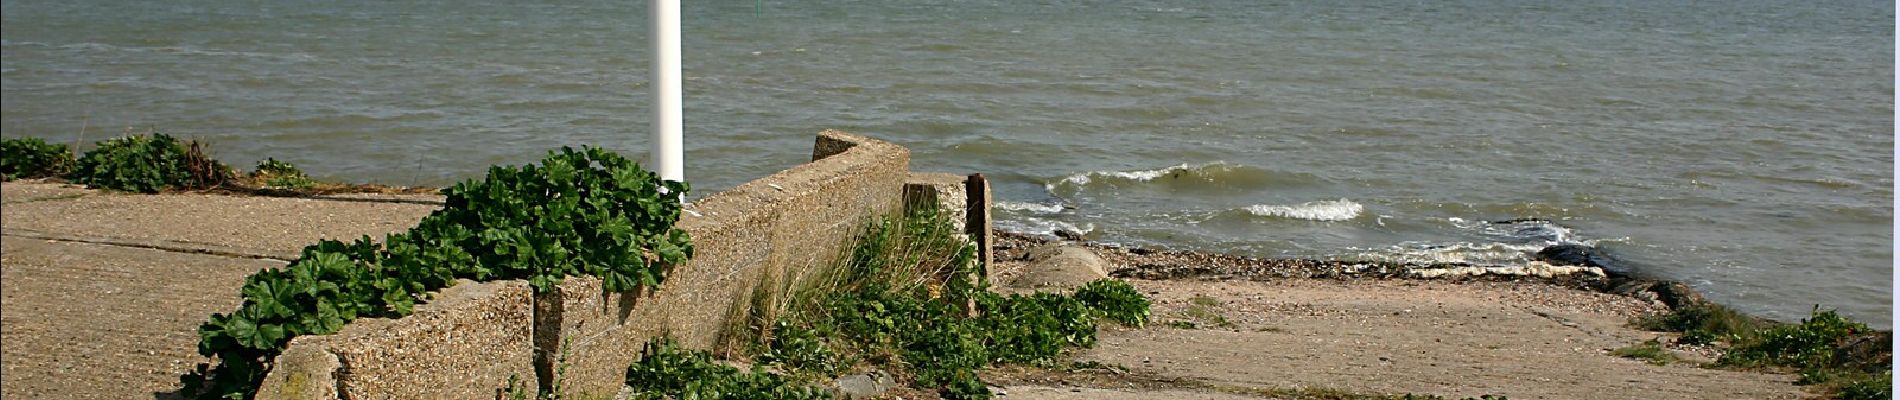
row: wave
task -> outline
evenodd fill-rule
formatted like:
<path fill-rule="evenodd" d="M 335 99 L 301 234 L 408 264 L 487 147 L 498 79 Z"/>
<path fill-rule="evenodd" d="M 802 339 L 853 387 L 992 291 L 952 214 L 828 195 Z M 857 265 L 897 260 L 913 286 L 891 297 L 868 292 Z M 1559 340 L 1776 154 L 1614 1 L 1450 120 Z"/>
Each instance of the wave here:
<path fill-rule="evenodd" d="M 186 45 L 158 46 L 128 46 L 91 42 L 59 44 L 28 41 L 30 42 L 9 42 L 4 44 L 9 46 L 16 45 L 25 46 L 50 47 L 62 50 L 81 52 L 116 52 L 161 53 L 194 56 L 268 59 L 283 61 L 309 62 L 318 61 L 319 57 L 310 54 L 298 52 L 280 53 L 225 50 L 212 49 Z"/>
<path fill-rule="evenodd" d="M 1178 184 L 1190 188 L 1258 187 L 1315 184 L 1321 182 L 1321 178 L 1308 173 L 1289 173 L 1268 170 L 1250 166 L 1217 161 L 1203 164 L 1183 164 L 1157 169 L 1126 171 L 1092 171 L 1073 174 L 1045 184 L 1045 189 L 1052 194 L 1059 194 L 1062 190 L 1077 191 L 1096 186 L 1121 186 L 1133 184 L 1152 183 Z"/>
<path fill-rule="evenodd" d="M 1316 201 L 1293 205 L 1253 205 L 1245 209 L 1252 214 L 1259 216 L 1288 218 L 1332 222 L 1350 220 L 1356 218 L 1364 212 L 1364 205 L 1343 198 L 1335 201 Z"/>
<path fill-rule="evenodd" d="M 993 207 L 997 209 L 1013 211 L 1026 212 L 1036 214 L 1055 214 L 1060 213 L 1069 207 L 1059 204 L 1033 203 L 1002 201 L 996 203 Z"/>
<path fill-rule="evenodd" d="M 1082 235 L 1086 235 L 1094 231 L 1097 227 L 1092 223 L 1086 223 L 1079 225 L 1063 221 L 1032 217 L 1026 217 L 1020 219 L 1000 220 L 996 221 L 996 227 L 1004 231 L 1023 234 L 1046 236 L 1056 236 L 1057 231 L 1067 231 Z"/>
<path fill-rule="evenodd" d="M 1567 244 L 1595 246 L 1596 240 L 1579 240 L 1571 229 L 1543 219 L 1526 219 L 1503 221 L 1471 221 L 1456 217 L 1452 217 L 1447 220 L 1453 225 L 1459 228 L 1476 232 L 1480 235 L 1508 243 L 1530 245 L 1538 247 Z"/>
<path fill-rule="evenodd" d="M 1502 221 L 1475 221 L 1452 217 L 1447 220 L 1455 227 L 1475 233 L 1479 240 L 1458 242 L 1406 242 L 1386 248 L 1359 248 L 1357 253 L 1343 257 L 1348 259 L 1421 264 L 1465 264 L 1483 266 L 1525 267 L 1536 265 L 1535 254 L 1551 246 L 1566 245 L 1598 246 L 1601 241 L 1622 241 L 1628 239 L 1581 239 L 1571 229 L 1543 219 L 1522 219 Z M 1625 268 L 1629 266 L 1611 266 Z"/>
<path fill-rule="evenodd" d="M 1357 260 L 1419 264 L 1457 264 L 1519 266 L 1525 265 L 1531 261 L 1531 255 L 1545 247 L 1541 245 L 1501 243 L 1497 242 L 1487 243 L 1464 242 L 1447 244 L 1435 243 L 1409 242 L 1383 249 L 1362 249 L 1360 253 L 1347 256 L 1342 258 Z"/>

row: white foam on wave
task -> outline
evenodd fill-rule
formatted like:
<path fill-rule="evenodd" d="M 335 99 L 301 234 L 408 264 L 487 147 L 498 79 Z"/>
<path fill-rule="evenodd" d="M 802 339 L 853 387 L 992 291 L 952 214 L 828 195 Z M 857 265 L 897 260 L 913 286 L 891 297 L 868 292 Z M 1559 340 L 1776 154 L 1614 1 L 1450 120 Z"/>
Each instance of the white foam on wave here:
<path fill-rule="evenodd" d="M 994 208 L 1012 211 L 1026 212 L 1036 214 L 1055 214 L 1063 212 L 1067 208 L 1060 204 L 1032 203 L 1003 201 L 995 203 Z"/>
<path fill-rule="evenodd" d="M 1529 220 L 1510 222 L 1471 221 L 1456 217 L 1452 217 L 1447 220 L 1455 227 L 1476 232 L 1481 235 L 1499 239 L 1503 241 L 1540 246 L 1538 247 L 1565 244 L 1577 244 L 1596 247 L 1598 240 L 1581 240 L 1571 229 L 1550 221 L 1538 220 Z"/>
<path fill-rule="evenodd" d="M 1543 248 L 1543 245 L 1513 244 L 1492 242 L 1484 243 L 1466 242 L 1447 244 L 1411 242 L 1383 249 L 1369 249 L 1348 258 L 1360 260 L 1423 264 L 1461 263 L 1479 265 L 1521 266 L 1530 261 L 1529 255 Z"/>
<path fill-rule="evenodd" d="M 1264 204 L 1250 206 L 1245 209 L 1253 215 L 1334 222 L 1350 220 L 1356 218 L 1364 212 L 1364 205 L 1343 198 L 1335 201 L 1316 201 L 1293 205 L 1268 205 Z"/>
<path fill-rule="evenodd" d="M 996 221 L 997 228 L 1010 232 L 1033 235 L 1056 236 L 1055 232 L 1065 230 L 1085 235 L 1095 230 L 1096 226 L 1092 223 L 1086 223 L 1079 225 L 1063 221 L 1053 220 L 1034 217 L 1027 217 L 1020 219 L 1002 220 Z"/>
<path fill-rule="evenodd" d="M 1223 161 L 1216 161 L 1211 163 L 1197 164 L 1182 164 L 1158 169 L 1130 171 L 1092 171 L 1074 174 L 1066 177 L 1058 181 L 1045 184 L 1045 189 L 1054 194 L 1057 187 L 1062 185 L 1079 186 L 1088 185 L 1098 178 L 1113 178 L 1140 181 L 1150 181 L 1157 178 L 1177 173 L 1210 168 L 1227 168 L 1231 165 Z"/>
<path fill-rule="evenodd" d="M 1464 242 L 1406 242 L 1387 248 L 1361 248 L 1358 253 L 1346 257 L 1350 259 L 1418 264 L 1463 264 L 1486 268 L 1536 268 L 1541 262 L 1534 260 L 1534 254 L 1549 246 L 1565 244 L 1597 246 L 1600 240 L 1579 238 L 1570 229 L 1549 221 L 1531 220 L 1508 222 L 1474 221 L 1456 217 L 1446 219 L 1455 227 L 1477 233 L 1483 240 Z M 1491 273 L 1504 273 L 1491 269 Z M 1612 242 L 1623 239 L 1607 239 Z"/>

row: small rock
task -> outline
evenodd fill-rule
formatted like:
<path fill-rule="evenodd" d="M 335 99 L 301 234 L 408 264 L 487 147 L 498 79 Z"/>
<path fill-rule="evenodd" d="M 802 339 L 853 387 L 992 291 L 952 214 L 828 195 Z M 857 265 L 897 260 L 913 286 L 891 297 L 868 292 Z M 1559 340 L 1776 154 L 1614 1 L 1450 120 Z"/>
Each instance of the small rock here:
<path fill-rule="evenodd" d="M 845 399 L 862 399 L 875 398 L 895 387 L 896 383 L 890 375 L 879 370 L 874 370 L 866 373 L 849 375 L 837 378 L 833 383 L 832 387 L 837 397 Z"/>

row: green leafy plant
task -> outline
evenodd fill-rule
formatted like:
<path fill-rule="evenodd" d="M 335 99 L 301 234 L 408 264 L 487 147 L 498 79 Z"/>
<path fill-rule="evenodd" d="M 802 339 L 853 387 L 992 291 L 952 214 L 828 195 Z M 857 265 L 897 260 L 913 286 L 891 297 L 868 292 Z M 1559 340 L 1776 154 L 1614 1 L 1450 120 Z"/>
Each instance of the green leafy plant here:
<path fill-rule="evenodd" d="M 133 192 L 153 193 L 174 188 L 205 188 L 222 184 L 228 176 L 228 168 L 211 159 L 206 155 L 202 144 L 194 141 L 188 144 L 162 133 L 147 135 L 133 135 L 100 142 L 97 148 L 88 152 L 77 161 L 73 176 L 76 182 L 100 188 Z"/>
<path fill-rule="evenodd" d="M 1123 281 L 1106 279 L 1089 282 L 1075 291 L 1074 298 L 1091 308 L 1100 312 L 1103 317 L 1130 327 L 1143 327 L 1150 318 L 1150 301 L 1130 285 Z"/>
<path fill-rule="evenodd" d="M 74 165 L 73 154 L 67 146 L 62 144 L 51 144 L 39 138 L 21 138 L 17 139 L 0 139 L 0 180 L 6 180 L 60 176 L 68 172 Z"/>
<path fill-rule="evenodd" d="M 550 154 L 540 165 L 490 168 L 487 180 L 463 182 L 445 190 L 445 208 L 437 214 L 448 223 L 464 227 L 475 234 L 462 243 L 484 268 L 477 275 L 526 277 L 537 291 L 548 291 L 565 276 L 586 275 L 600 277 L 607 291 L 629 291 L 642 287 L 656 287 L 664 281 L 666 270 L 659 266 L 679 264 L 691 256 L 692 248 L 684 231 L 673 228 L 680 215 L 680 198 L 689 188 L 682 182 L 664 181 L 619 155 L 595 147 L 576 152 L 566 148 Z"/>
<path fill-rule="evenodd" d="M 673 227 L 679 216 L 679 199 L 687 190 L 685 183 L 665 181 L 616 154 L 591 147 L 581 151 L 565 148 L 549 154 L 540 165 L 492 168 L 484 180 L 464 182 L 445 190 L 446 204 L 409 231 L 388 235 L 380 245 L 366 236 L 350 244 L 326 240 L 304 249 L 303 256 L 286 267 L 263 270 L 246 279 L 241 308 L 230 314 L 215 314 L 199 328 L 199 352 L 222 362 L 215 370 L 201 364 L 198 373 L 183 377 L 187 393 L 206 398 L 248 398 L 268 371 L 269 363 L 294 336 L 333 334 L 356 317 L 405 317 L 432 292 L 452 285 L 456 279 L 488 280 L 526 279 L 537 292 L 547 292 L 569 275 L 600 276 L 607 291 L 623 292 L 656 287 L 663 282 L 667 268 L 689 258 L 693 250 L 684 232 Z"/>
<path fill-rule="evenodd" d="M 989 360 L 999 362 L 1024 363 L 1040 363 L 1050 360 L 1067 347 L 1091 347 L 1095 341 L 1097 312 L 1073 297 L 1050 293 L 1002 296 L 986 293 L 978 298 L 978 304 L 983 313 L 972 321 L 982 336 L 985 347 L 994 350 Z"/>
<path fill-rule="evenodd" d="M 769 373 L 756 366 L 748 371 L 717 363 L 708 352 L 684 349 L 669 338 L 657 338 L 643 345 L 642 357 L 630 366 L 626 375 L 626 383 L 632 390 L 631 398 L 636 400 L 655 399 L 759 400 L 776 399 L 795 400 L 832 398 L 827 392 L 789 380 L 780 375 Z"/>
<path fill-rule="evenodd" d="M 1748 336 L 1747 340 L 1738 342 L 1718 360 L 1718 364 L 1728 366 L 1756 367 L 1763 366 L 1840 366 L 1844 360 L 1837 359 L 1837 344 L 1849 339 L 1858 334 L 1872 331 L 1867 325 L 1847 320 L 1831 310 L 1822 312 L 1817 309 L 1811 316 L 1800 323 L 1776 326 Z"/>
<path fill-rule="evenodd" d="M 807 372 L 814 376 L 831 376 L 845 372 L 850 367 L 848 359 L 832 349 L 828 338 L 835 337 L 836 332 L 831 331 L 828 326 L 820 328 L 781 319 L 773 324 L 770 330 L 774 336 L 760 342 L 755 351 L 754 361 L 764 364 L 781 366 L 790 371 Z"/>

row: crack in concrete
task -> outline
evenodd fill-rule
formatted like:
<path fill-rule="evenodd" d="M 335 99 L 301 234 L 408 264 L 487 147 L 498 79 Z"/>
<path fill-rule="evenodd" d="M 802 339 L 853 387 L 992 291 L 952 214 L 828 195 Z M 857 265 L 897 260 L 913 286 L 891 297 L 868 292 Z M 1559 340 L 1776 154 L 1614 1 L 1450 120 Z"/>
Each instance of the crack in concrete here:
<path fill-rule="evenodd" d="M 88 193 L 73 193 L 69 194 L 64 194 L 33 198 L 24 200 L 6 201 L 0 201 L 0 204 L 8 204 L 6 205 L 33 203 L 37 202 L 71 200 L 87 197 Z"/>
<path fill-rule="evenodd" d="M 89 244 L 118 247 L 147 249 L 189 254 L 197 254 L 236 258 L 276 260 L 288 263 L 295 261 L 298 257 L 294 255 L 278 253 L 268 253 L 222 246 L 160 240 L 145 240 L 92 237 L 41 232 L 21 229 L 0 229 L 0 235 L 51 241 Z"/>
<path fill-rule="evenodd" d="M 334 385 L 335 394 L 339 400 L 352 400 L 346 387 L 347 378 L 350 374 L 350 368 L 348 359 L 334 349 L 335 348 L 325 349 L 329 354 L 337 360 L 338 368 L 332 371 L 332 381 Z"/>

